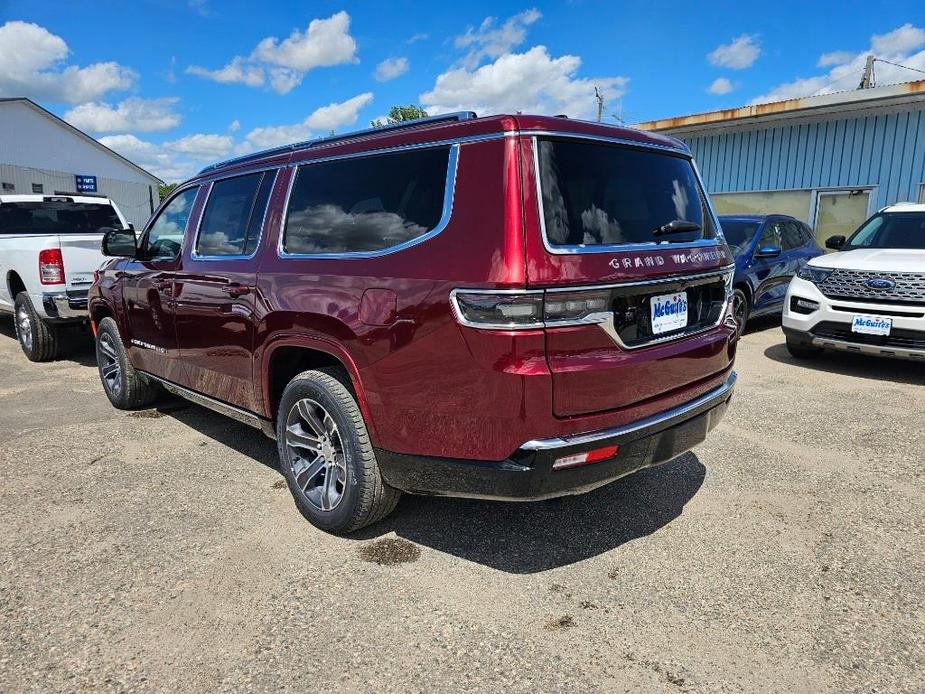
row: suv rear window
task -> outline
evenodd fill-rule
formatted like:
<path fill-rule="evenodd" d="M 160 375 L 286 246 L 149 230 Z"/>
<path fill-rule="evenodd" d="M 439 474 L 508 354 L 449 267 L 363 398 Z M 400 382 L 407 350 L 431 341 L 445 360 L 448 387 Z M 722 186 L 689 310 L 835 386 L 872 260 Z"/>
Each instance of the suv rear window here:
<path fill-rule="evenodd" d="M 103 227 L 122 228 L 122 224 L 111 204 L 79 203 L 63 201 L 36 201 L 34 202 L 9 202 L 0 204 L 0 234 L 37 233 L 70 234 L 98 233 Z"/>
<path fill-rule="evenodd" d="M 435 228 L 443 215 L 450 151 L 448 146 L 324 162 L 299 166 L 291 193 L 283 239 L 283 251 L 292 254 L 322 254 L 381 251 L 422 236 Z"/>
<path fill-rule="evenodd" d="M 715 228 L 690 161 L 686 158 L 668 153 L 600 143 L 540 139 L 538 143 L 538 161 L 547 243 L 553 247 L 575 247 L 660 242 L 689 242 L 695 240 L 716 238 Z M 684 220 L 701 226 L 700 230 L 660 235 L 652 234 L 655 229 L 674 220 Z"/>

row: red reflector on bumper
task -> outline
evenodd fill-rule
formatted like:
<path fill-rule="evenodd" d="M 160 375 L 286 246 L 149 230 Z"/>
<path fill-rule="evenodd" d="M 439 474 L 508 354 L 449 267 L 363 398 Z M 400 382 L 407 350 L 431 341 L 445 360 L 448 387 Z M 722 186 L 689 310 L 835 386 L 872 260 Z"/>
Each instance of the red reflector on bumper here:
<path fill-rule="evenodd" d="M 613 445 L 577 454 L 574 454 L 556 459 L 553 465 L 553 469 L 561 469 L 583 465 L 604 460 L 614 457 L 619 450 L 619 445 Z"/>

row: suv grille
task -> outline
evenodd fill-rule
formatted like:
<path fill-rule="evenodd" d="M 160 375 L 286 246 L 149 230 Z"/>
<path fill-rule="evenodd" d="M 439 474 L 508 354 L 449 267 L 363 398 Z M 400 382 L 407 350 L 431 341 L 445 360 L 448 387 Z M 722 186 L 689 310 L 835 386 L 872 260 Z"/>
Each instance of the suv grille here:
<path fill-rule="evenodd" d="M 829 298 L 860 299 L 874 303 L 903 303 L 915 305 L 925 305 L 925 273 L 905 273 L 871 272 L 855 270 L 835 269 L 823 282 L 818 285 L 821 292 Z M 864 285 L 868 279 L 883 279 L 895 282 L 894 289 L 874 289 Z"/>
<path fill-rule="evenodd" d="M 925 349 L 925 332 L 905 329 L 892 329 L 890 336 L 881 336 L 855 333 L 851 331 L 850 326 L 843 323 L 829 322 L 821 322 L 811 330 L 811 334 L 817 337 L 835 339 L 842 341 L 886 347 L 914 349 Z"/>

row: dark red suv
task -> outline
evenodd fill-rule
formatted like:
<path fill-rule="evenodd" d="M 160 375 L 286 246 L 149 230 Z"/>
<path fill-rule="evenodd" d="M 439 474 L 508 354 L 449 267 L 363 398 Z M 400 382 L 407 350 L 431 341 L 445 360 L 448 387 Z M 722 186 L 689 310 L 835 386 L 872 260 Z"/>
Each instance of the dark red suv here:
<path fill-rule="evenodd" d="M 722 416 L 733 391 L 736 327 L 729 310 L 733 262 L 686 146 L 678 140 L 627 129 L 554 117 L 510 115 L 479 118 L 466 112 L 279 148 L 208 167 L 165 200 L 136 243 L 132 232 L 111 230 L 102 245 L 113 259 L 101 271 L 88 299 L 102 380 L 109 398 L 120 409 L 151 404 L 161 387 L 254 426 L 278 440 L 281 469 L 302 513 L 319 528 L 344 533 L 374 522 L 393 510 L 401 492 L 502 499 L 538 499 L 586 491 L 642 468 L 670 460 L 702 441 Z"/>

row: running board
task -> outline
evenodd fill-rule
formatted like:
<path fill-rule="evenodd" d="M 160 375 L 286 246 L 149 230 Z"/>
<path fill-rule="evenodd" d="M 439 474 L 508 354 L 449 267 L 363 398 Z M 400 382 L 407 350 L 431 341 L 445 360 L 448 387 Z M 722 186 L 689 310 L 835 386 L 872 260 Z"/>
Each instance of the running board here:
<path fill-rule="evenodd" d="M 145 371 L 138 370 L 145 378 L 160 384 L 164 389 L 173 394 L 242 423 L 260 430 L 269 437 L 275 439 L 275 430 L 272 423 L 253 413 L 202 394 L 174 383 Z"/>

